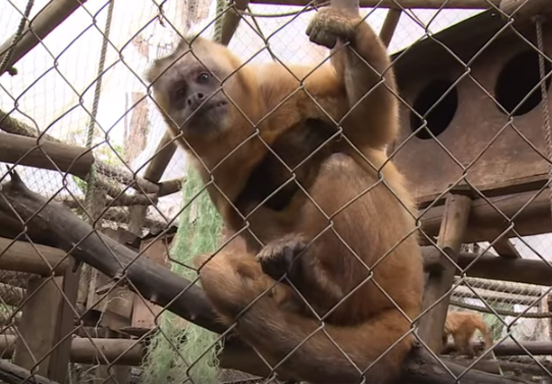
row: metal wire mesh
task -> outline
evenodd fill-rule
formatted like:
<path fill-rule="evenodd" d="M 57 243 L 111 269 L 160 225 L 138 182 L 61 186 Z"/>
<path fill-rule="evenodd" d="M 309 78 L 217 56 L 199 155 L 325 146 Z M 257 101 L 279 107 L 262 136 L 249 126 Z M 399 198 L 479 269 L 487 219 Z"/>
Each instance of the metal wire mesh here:
<path fill-rule="evenodd" d="M 190 156 L 167 135 L 167 123 L 143 74 L 157 59 L 171 54 L 189 29 L 213 40 L 238 5 L 224 3 L 222 14 L 217 14 L 217 2 L 136 0 L 132 4 L 101 0 L 82 2 L 9 0 L 0 4 L 0 37 L 9 44 L 0 46 L 0 64 L 6 55 L 21 55 L 13 66 L 18 74 L 0 73 L 0 141 L 5 142 L 0 180 L 5 183 L 19 176 L 28 189 L 43 197 L 41 209 L 27 214 L 14 205 L 9 188 L 0 192 L 0 275 L 0 381 L 32 383 L 37 374 L 58 383 L 148 383 L 153 381 L 196 383 L 195 367 L 220 347 L 220 332 L 231 347 L 239 326 L 223 332 L 183 297 L 197 297 L 191 284 L 175 289 L 185 276 L 194 283 L 199 279 L 187 256 L 201 252 L 224 254 L 225 228 L 219 228 L 204 185 L 179 193 L 190 179 Z M 549 293 L 552 279 L 550 252 L 552 226 L 549 196 L 550 128 L 546 118 L 551 67 L 552 27 L 545 19 L 533 19 L 519 25 L 494 1 L 482 1 L 487 11 L 447 7 L 448 0 L 438 9 L 403 9 L 399 0 L 391 3 L 402 12 L 388 48 L 400 87 L 392 95 L 399 100 L 400 134 L 387 149 L 388 158 L 402 170 L 421 209 L 414 215 L 427 273 L 427 292 L 435 276 L 444 276 L 443 265 L 453 265 L 455 274 L 450 286 L 416 318 L 407 319 L 418 348 L 429 351 L 430 341 L 418 327 L 440 300 L 451 300 L 448 310 L 481 313 L 494 341 L 488 353 L 474 341 L 476 359 L 432 349 L 446 379 L 456 382 L 477 369 L 538 382 L 552 382 Z M 228 46 L 245 64 L 281 63 L 286 71 L 293 64 L 320 66 L 329 59 L 328 49 L 311 43 L 305 31 L 319 6 L 255 3 L 240 10 L 239 24 Z M 276 383 L 278 366 L 294 358 L 293 351 L 281 361 L 271 361 L 259 351 L 247 349 L 229 361 L 220 360 L 219 383 Z M 471 210 L 458 252 L 450 251 L 439 236 L 450 197 L 469 191 Z M 71 227 L 65 228 L 67 241 L 47 209 L 55 201 L 72 210 L 90 228 L 85 237 L 71 240 Z M 192 360 L 180 346 L 194 344 L 206 334 L 180 332 L 192 322 L 218 332 Z M 384 4 L 371 3 L 371 8 L 361 8 L 360 16 L 380 34 L 388 14 Z M 396 200 L 401 196 L 371 164 L 375 183 L 342 207 L 341 212 L 380 186 Z M 321 215 L 325 221 L 315 239 L 329 231 L 359 261 L 366 250 L 352 249 L 333 226 L 338 213 Z M 41 17 L 54 19 L 71 7 L 75 10 L 44 38 Z M 214 169 L 208 171 L 207 184 L 223 195 L 218 204 L 234 203 L 218 184 Z M 269 372 L 260 378 L 257 371 L 239 372 L 254 356 Z M 333 320 L 316 314 L 317 332 L 328 334 Z M 22 55 L 16 47 L 34 34 L 39 42 Z M 104 255 L 95 261 L 85 248 L 95 239 Z M 368 266 L 367 277 L 387 300 L 393 298 L 373 280 L 375 266 Z M 248 140 L 263 140 L 259 127 L 252 123 L 252 134 L 237 147 L 246 147 Z M 175 252 L 178 241 L 189 241 L 185 260 Z M 17 31 L 30 8 L 27 38 Z M 380 256 L 382 261 L 402 245 L 403 240 Z M 5 374 L 14 367 L 3 362 L 12 362 L 27 371 Z M 307 93 L 305 100 L 314 101 L 302 81 L 297 91 Z M 150 285 L 164 280 L 173 286 L 169 289 Z M 338 126 L 330 110 L 319 113 Z M 256 226 L 247 220 L 240 237 Z M 336 308 L 359 288 L 360 284 L 336 303 Z M 451 372 L 450 362 L 461 365 L 461 371 Z M 350 145 L 340 126 L 336 135 Z M 332 341 L 337 351 L 344 354 L 347 348 Z M 69 254 L 86 262 L 80 266 Z M 114 246 L 122 243 L 130 254 Z M 441 338 L 442 325 L 433 332 Z M 233 81 L 235 70 L 223 82 Z M 156 267 L 173 271 L 163 275 Z M 371 366 L 355 367 L 360 373 Z M 311 205 L 321 207 L 308 195 Z"/>

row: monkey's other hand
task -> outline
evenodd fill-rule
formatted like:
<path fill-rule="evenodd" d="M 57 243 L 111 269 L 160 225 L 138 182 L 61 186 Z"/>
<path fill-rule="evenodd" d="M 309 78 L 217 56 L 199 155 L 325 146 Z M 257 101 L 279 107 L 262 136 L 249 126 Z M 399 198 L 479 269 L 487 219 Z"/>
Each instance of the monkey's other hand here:
<path fill-rule="evenodd" d="M 340 10 L 330 7 L 324 7 L 319 10 L 310 22 L 305 32 L 309 36 L 309 40 L 314 43 L 332 49 L 336 44 L 338 39 L 344 42 L 351 41 L 355 36 L 357 26 L 363 21 L 358 17 L 353 17 Z"/>
<path fill-rule="evenodd" d="M 273 279 L 278 280 L 285 274 L 291 271 L 292 266 L 295 259 L 300 253 L 306 249 L 307 243 L 301 236 L 289 236 L 272 242 L 268 244 L 257 254 L 256 258 L 260 262 L 262 271 Z"/>

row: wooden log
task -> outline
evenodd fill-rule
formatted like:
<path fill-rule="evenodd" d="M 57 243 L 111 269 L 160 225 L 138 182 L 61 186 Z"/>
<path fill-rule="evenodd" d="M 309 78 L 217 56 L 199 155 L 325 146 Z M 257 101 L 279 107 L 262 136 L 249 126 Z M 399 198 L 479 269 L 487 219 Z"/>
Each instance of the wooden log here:
<path fill-rule="evenodd" d="M 550 14 L 552 11 L 552 3 L 548 0 L 502 0 L 499 5 L 500 10 L 505 14 L 509 16 L 513 16 L 516 20 L 523 19 L 527 20 L 537 15 L 542 14 Z"/>
<path fill-rule="evenodd" d="M 14 363 L 25 368 L 56 381 L 63 381 L 66 376 L 66 372 L 59 372 L 57 365 L 63 363 L 66 371 L 68 361 L 57 361 L 52 351 L 61 340 L 58 339 L 57 326 L 61 306 L 64 298 L 60 291 L 63 277 L 50 277 L 48 278 L 37 278 L 29 280 L 26 297 L 26 301 L 22 309 L 22 315 L 18 330 L 21 337 L 17 339 Z"/>
<path fill-rule="evenodd" d="M 360 7 L 364 8 L 366 7 L 371 8 L 375 7 L 382 8 L 409 9 L 413 8 L 436 9 L 488 9 L 493 6 L 498 6 L 501 0 L 415 0 L 360 0 L 359 3 Z M 251 0 L 251 3 L 266 4 L 301 6 L 305 6 L 314 2 L 307 0 Z M 317 0 L 313 4 L 319 4 L 324 3 L 324 0 Z"/>
<path fill-rule="evenodd" d="M 161 307 L 152 304 L 143 300 L 139 295 L 135 295 L 133 305 L 131 327 L 136 330 L 139 329 L 152 329 L 157 326 L 158 318 L 162 311 Z M 170 269 L 169 250 L 170 242 L 166 235 L 164 237 L 145 240 L 144 239 L 140 245 L 140 251 L 143 252 L 143 257 L 147 257 L 154 261 L 158 264 Z M 183 324 L 179 324 L 182 328 L 185 327 L 185 321 L 181 320 Z"/>
<path fill-rule="evenodd" d="M 147 351 L 146 343 L 141 340 L 87 337 L 74 337 L 71 343 L 71 362 L 83 364 L 120 365 L 138 366 L 142 364 L 143 360 Z M 505 341 L 494 346 L 493 350 L 497 356 L 511 356 L 526 355 L 525 350 L 536 356 L 544 356 L 552 354 L 552 342 L 525 341 L 518 344 L 511 341 Z M 2 358 L 8 359 L 13 356 L 18 335 L 6 335 L 2 334 L 0 337 L 0 351 L 3 351 Z M 443 356 L 456 350 L 455 346 L 449 342 L 445 348 Z M 475 351 L 482 351 L 482 344 L 473 340 L 471 344 Z M 227 362 L 223 365 L 228 365 Z"/>
<path fill-rule="evenodd" d="M 50 1 L 25 27 L 21 36 L 17 41 L 11 52 L 10 59 L 8 60 L 6 68 L 10 68 L 30 51 L 75 11 L 88 0 L 57 0 L 55 1 Z M 0 62 L 2 62 L 7 51 L 12 47 L 13 36 L 0 46 Z"/>
<path fill-rule="evenodd" d="M 63 274 L 69 264 L 67 253 L 59 249 L 48 246 L 13 240 L 0 237 L 0 269 L 5 270 L 16 271 L 46 276 L 54 274 L 58 275 Z"/>
<path fill-rule="evenodd" d="M 15 172 L 11 172 L 11 180 L 1 184 L 0 193 L 0 211 L 12 215 L 16 214 L 27 221 L 27 226 L 43 231 L 56 241 L 58 247 L 65 250 L 71 250 L 73 256 L 112 277 L 128 279 L 141 295 L 152 302 L 165 308 L 189 321 L 215 332 L 222 333 L 227 329 L 218 322 L 216 312 L 201 288 L 148 259 L 140 257 L 130 249 L 119 244 L 105 235 L 94 231 L 90 225 L 80 219 L 68 208 L 58 203 L 52 202 L 29 190 L 22 182 Z M 451 363 L 446 363 L 446 369 L 430 355 L 421 348 L 414 348 L 404 365 L 401 378 L 396 384 L 452 384 L 458 382 L 450 374 L 460 375 L 464 373 L 464 367 Z M 266 376 L 271 374 L 265 363 L 252 349 L 245 345 L 237 338 L 226 341 L 220 356 L 221 367 L 241 370 L 262 376 Z M 462 382 L 470 384 L 510 384 L 524 381 L 514 378 L 505 378 L 473 370 L 462 376 Z"/>
<path fill-rule="evenodd" d="M 96 165 L 98 165 L 100 170 L 108 174 L 112 172 L 118 181 L 135 189 L 139 187 L 148 192 L 154 193 L 159 189 L 154 183 L 150 183 L 136 175 L 132 174 L 131 172 L 113 167 L 101 161 L 95 161 Z M 0 110 L 0 129 L 5 132 L 26 137 L 36 138 L 37 134 L 36 130 L 29 126 L 27 124 L 12 117 L 4 111 Z M 119 188 L 115 187 L 109 179 L 102 174 L 96 174 L 96 181 L 104 192 L 113 197 L 119 196 L 123 191 Z M 63 144 L 63 142 L 46 133 L 40 135 L 42 142 L 46 141 Z M 124 182 L 132 183 L 132 185 L 127 184 Z"/>
<path fill-rule="evenodd" d="M 512 242 L 507 238 L 503 237 L 493 242 L 492 246 L 499 256 L 506 258 L 521 258 L 520 254 L 517 250 Z"/>
<path fill-rule="evenodd" d="M 402 10 L 398 9 L 389 9 L 379 34 L 380 38 L 386 47 L 388 47 L 391 41 L 402 14 Z"/>
<path fill-rule="evenodd" d="M 548 286 L 552 285 L 552 266 L 547 262 L 539 260 L 515 259 L 507 259 L 498 257 L 489 253 L 480 255 L 471 253 L 460 253 L 458 261 L 459 266 L 468 276 L 489 279 L 516 282 L 538 285 Z M 434 247 L 427 246 L 422 248 L 424 256 L 424 268 L 429 271 L 442 269 L 441 262 L 441 253 Z M 454 273 L 459 274 L 458 270 Z"/>
<path fill-rule="evenodd" d="M 160 179 L 173 156 L 176 151 L 177 146 L 168 128 L 159 143 L 155 153 L 148 165 L 144 173 L 144 178 L 150 182 L 157 183 Z M 129 209 L 129 231 L 141 237 L 143 227 L 146 226 L 147 207 L 143 206 L 136 206 Z"/>
<path fill-rule="evenodd" d="M 121 365 L 140 366 L 147 350 L 145 343 L 139 340 L 98 338 L 80 337 L 71 338 L 71 349 L 70 354 L 71 362 L 82 364 Z M 4 353 L 1 355 L 3 359 L 8 359 L 12 357 L 14 353 L 17 336 L 13 335 L 0 335 L 0 350 Z"/>
<path fill-rule="evenodd" d="M 239 11 L 244 11 L 249 4 L 250 0 L 234 0 L 234 7 L 228 9 L 228 10 L 223 16 L 222 24 L 221 29 L 221 37 L 220 43 L 224 45 L 228 45 L 232 38 L 239 25 L 241 18 Z"/>
<path fill-rule="evenodd" d="M 186 182 L 186 178 L 181 178 L 183 179 L 175 179 L 166 181 L 159 183 L 159 190 L 158 197 L 160 197 L 170 195 L 177 192 L 181 190 L 182 185 Z"/>
<path fill-rule="evenodd" d="M 6 133 L 0 133 L 0 161 L 13 164 L 15 163 L 28 166 L 51 170 L 58 170 L 72 174 L 84 179 L 89 172 L 94 161 L 94 157 L 91 151 L 85 148 L 59 143 L 55 143 L 41 140 L 37 143 L 37 139 Z"/>
<path fill-rule="evenodd" d="M 0 380 L 2 383 L 13 384 L 27 383 L 38 384 L 58 384 L 58 383 L 47 378 L 34 372 L 33 373 L 23 368 L 4 360 L 0 360 Z"/>
<path fill-rule="evenodd" d="M 496 238 L 496 234 L 503 232 L 511 226 L 511 222 L 505 219 L 501 212 L 507 217 L 515 217 L 515 231 L 521 236 L 528 236 L 552 232 L 552 222 L 550 218 L 550 202 L 547 190 L 541 190 L 538 194 L 534 191 L 510 194 L 488 198 L 489 202 L 483 199 L 473 200 L 468 223 L 468 228 L 464 242 L 469 243 L 484 241 L 492 241 Z M 423 232 L 429 236 L 437 236 L 444 210 L 444 206 L 436 206 L 423 213 L 421 219 Z M 512 237 L 517 235 L 513 233 L 506 233 L 502 236 Z"/>
<path fill-rule="evenodd" d="M 129 195 L 123 194 L 112 199 L 106 199 L 105 205 L 113 207 L 128 206 L 145 206 L 154 205 L 158 203 L 158 198 L 156 194 L 145 194 Z M 82 199 L 77 199 L 69 198 L 62 200 L 56 200 L 71 208 L 86 207 L 86 202 Z"/>
<path fill-rule="evenodd" d="M 530 354 L 537 356 L 541 356 L 552 355 L 552 342 L 548 341 L 525 341 L 521 342 L 507 341 L 503 341 L 495 345 L 492 348 L 496 356 L 518 356 Z M 448 354 L 457 350 L 454 344 L 449 341 L 443 349 L 443 354 Z M 481 352 L 483 349 L 483 343 L 476 341 L 471 341 L 471 345 L 476 352 Z"/>
<path fill-rule="evenodd" d="M 447 198 L 437 245 L 445 252 L 448 257 L 443 256 L 443 269 L 439 272 L 430 273 L 426 284 L 423 302 L 423 308 L 426 312 L 420 316 L 419 335 L 434 352 L 438 352 L 442 345 L 442 333 L 449 304 L 450 297 L 447 293 L 452 285 L 456 268 L 455 264 L 458 260 L 458 256 L 463 240 L 472 202 L 469 196 L 452 193 Z"/>

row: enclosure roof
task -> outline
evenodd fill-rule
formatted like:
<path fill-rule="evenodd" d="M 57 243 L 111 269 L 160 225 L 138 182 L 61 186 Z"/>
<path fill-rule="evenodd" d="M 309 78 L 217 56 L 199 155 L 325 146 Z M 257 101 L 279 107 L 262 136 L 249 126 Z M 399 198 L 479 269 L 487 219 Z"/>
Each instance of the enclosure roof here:
<path fill-rule="evenodd" d="M 392 55 L 395 70 L 400 84 L 415 73 L 430 73 L 438 67 L 445 65 L 463 65 L 455 56 L 459 58 L 465 63 L 471 60 L 484 46 L 490 42 L 514 33 L 511 28 L 507 27 L 507 20 L 494 10 L 488 10 L 471 17 L 438 33 L 424 39 Z"/>

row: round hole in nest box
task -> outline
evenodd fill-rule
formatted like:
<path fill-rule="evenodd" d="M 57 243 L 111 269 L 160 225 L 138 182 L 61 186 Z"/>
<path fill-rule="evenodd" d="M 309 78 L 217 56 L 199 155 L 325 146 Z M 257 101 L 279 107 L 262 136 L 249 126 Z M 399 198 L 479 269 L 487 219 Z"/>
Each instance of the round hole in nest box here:
<path fill-rule="evenodd" d="M 537 107 L 542 99 L 539 85 L 541 80 L 539 70 L 539 62 L 538 53 L 532 50 L 529 50 L 516 55 L 505 64 L 498 76 L 495 88 L 495 96 L 498 103 L 503 107 L 498 110 L 505 111 L 514 116 L 520 116 L 525 114 Z M 545 71 L 547 75 L 550 72 L 552 65 L 545 59 Z M 550 87 L 551 78 L 546 78 L 546 89 Z"/>
<path fill-rule="evenodd" d="M 453 82 L 446 80 L 432 80 L 419 94 L 413 104 L 413 110 L 410 114 L 410 122 L 411 130 L 416 133 L 417 137 L 424 140 L 432 138 L 430 132 L 435 136 L 441 134 L 450 124 L 455 115 L 458 105 L 458 95 L 456 87 L 453 86 Z M 427 121 L 427 126 L 423 127 L 424 120 Z"/>

